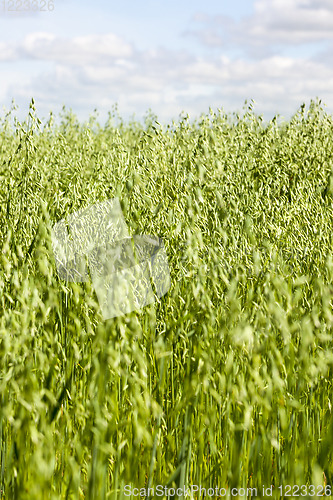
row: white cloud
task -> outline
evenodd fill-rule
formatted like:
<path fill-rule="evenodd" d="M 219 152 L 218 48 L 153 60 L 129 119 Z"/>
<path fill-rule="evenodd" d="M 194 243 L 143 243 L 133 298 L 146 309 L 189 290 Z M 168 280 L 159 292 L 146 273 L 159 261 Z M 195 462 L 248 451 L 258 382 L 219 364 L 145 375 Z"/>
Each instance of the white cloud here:
<path fill-rule="evenodd" d="M 184 31 L 183 36 L 193 36 L 200 40 L 203 45 L 221 47 L 241 46 L 246 50 L 252 46 L 285 45 L 324 41 L 333 39 L 333 2 L 326 0 L 309 1 L 305 0 L 255 0 L 254 5 L 254 14 L 244 18 L 238 23 L 226 16 L 217 15 L 210 18 L 201 16 L 193 19 L 199 22 L 206 23 L 208 28 Z"/>
<path fill-rule="evenodd" d="M 245 99 L 254 99 L 258 103 L 254 110 L 266 118 L 278 112 L 285 115 L 295 112 L 303 102 L 307 103 L 318 95 L 327 104 L 333 104 L 333 44 L 316 56 L 298 58 L 283 54 L 276 48 L 284 44 L 287 48 L 305 42 L 318 42 L 322 40 L 333 40 L 333 8 L 331 3 L 323 0 L 256 0 L 254 14 L 237 22 L 220 15 L 212 18 L 201 12 L 192 18 L 203 24 L 203 28 L 196 30 L 195 35 L 204 45 L 221 47 L 219 56 L 198 57 L 184 50 L 171 50 L 162 48 L 139 51 L 124 39 L 112 33 L 69 38 L 63 38 L 44 32 L 32 33 L 16 44 L 2 42 L 0 46 L 0 61 L 5 62 L 23 60 L 53 63 L 53 67 L 24 80 L 13 79 L 4 91 L 3 83 L 0 88 L 3 97 L 8 101 L 13 97 L 19 102 L 25 102 L 33 96 L 40 111 L 45 117 L 51 108 L 54 112 L 64 104 L 72 107 L 75 112 L 87 113 L 96 108 L 101 112 L 101 119 L 107 118 L 106 114 L 117 101 L 120 114 L 126 119 L 135 112 L 137 117 L 142 116 L 151 106 L 162 122 L 177 117 L 182 110 L 193 116 L 212 108 L 239 109 L 243 106 Z M 227 57 L 224 48 L 243 48 L 247 56 Z"/>
<path fill-rule="evenodd" d="M 47 60 L 69 65 L 82 66 L 89 64 L 100 65 L 108 64 L 116 58 L 130 58 L 133 54 L 133 47 L 128 43 L 124 42 L 121 38 L 114 34 L 96 35 L 77 37 L 70 39 L 61 38 L 49 33 L 39 32 L 37 33 L 32 33 L 25 37 L 22 42 L 15 45 L 2 43 L 2 55 L 0 60 L 13 60 L 24 59 Z"/>
<path fill-rule="evenodd" d="M 257 60 L 233 59 L 223 56 L 212 58 L 195 57 L 183 51 L 179 53 L 163 49 L 151 51 L 136 52 L 134 57 L 114 57 L 109 64 L 102 66 L 99 58 L 101 52 L 96 44 L 98 56 L 96 64 L 78 65 L 69 65 L 66 59 L 64 63 L 57 63 L 54 69 L 26 82 L 22 86 L 18 81 L 7 93 L 7 99 L 26 100 L 34 97 L 39 110 L 45 117 L 50 109 L 54 110 L 63 103 L 87 114 L 97 107 L 103 120 L 107 118 L 106 114 L 117 101 L 120 114 L 126 119 L 134 113 L 140 117 L 151 107 L 161 120 L 170 121 L 171 117 L 176 118 L 181 111 L 189 112 L 191 116 L 208 111 L 209 106 L 214 109 L 223 107 L 232 110 L 243 106 L 245 99 L 254 99 L 258 104 L 255 109 L 257 113 L 264 113 L 265 118 L 278 112 L 282 114 L 293 112 L 304 102 L 308 102 L 320 93 L 319 97 L 328 103 L 333 101 L 333 68 L 321 62 L 305 59 L 299 60 L 289 57 L 273 56 Z M 54 38 L 48 37 L 49 43 L 53 43 Z M 88 59 L 93 60 L 91 51 Z M 37 35 L 30 40 L 37 40 Z M 84 53 L 82 59 L 88 58 Z"/>
<path fill-rule="evenodd" d="M 0 62 L 11 61 L 18 59 L 18 54 L 17 49 L 14 44 L 0 42 Z"/>

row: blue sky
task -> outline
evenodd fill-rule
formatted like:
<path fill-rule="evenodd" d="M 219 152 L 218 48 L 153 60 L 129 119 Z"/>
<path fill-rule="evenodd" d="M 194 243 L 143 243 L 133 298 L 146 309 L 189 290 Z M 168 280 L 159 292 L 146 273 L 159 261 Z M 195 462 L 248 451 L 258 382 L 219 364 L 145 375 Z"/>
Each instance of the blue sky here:
<path fill-rule="evenodd" d="M 149 109 L 156 114 L 160 123 L 170 123 L 178 120 L 181 113 L 188 113 L 191 120 L 209 112 L 209 106 L 215 111 L 219 108 L 227 112 L 241 111 L 245 100 L 255 99 L 255 112 L 263 114 L 266 122 L 278 113 L 287 120 L 297 111 L 304 101 L 308 108 L 311 99 L 318 97 L 327 105 L 326 112 L 333 113 L 333 0 L 258 0 L 210 1 L 194 0 L 168 1 L 150 0 L 143 2 L 125 0 L 121 2 L 53 0 L 54 10 L 48 11 L 48 0 L 44 12 L 33 12 L 32 7 L 40 9 L 44 3 L 40 0 L 22 2 L 26 12 L 9 12 L 10 3 L 6 0 L 5 7 L 0 3 L 0 104 L 9 110 L 13 97 L 20 109 L 16 112 L 21 119 L 26 118 L 30 99 L 34 97 L 39 118 L 45 123 L 51 110 L 56 116 L 64 105 L 72 110 L 80 120 L 86 120 L 96 107 L 101 125 L 107 118 L 108 113 L 117 102 L 119 115 L 126 121 L 133 117 L 142 122 Z M 14 0 L 14 9 L 20 6 L 19 0 Z"/>

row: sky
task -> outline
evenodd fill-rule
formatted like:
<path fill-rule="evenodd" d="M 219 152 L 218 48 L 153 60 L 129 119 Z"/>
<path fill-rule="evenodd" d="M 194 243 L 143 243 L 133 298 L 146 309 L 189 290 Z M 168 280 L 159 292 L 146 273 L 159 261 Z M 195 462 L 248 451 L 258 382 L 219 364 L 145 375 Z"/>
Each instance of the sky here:
<path fill-rule="evenodd" d="M 160 124 L 170 124 L 188 113 L 191 121 L 209 113 L 209 107 L 216 113 L 219 109 L 227 113 L 242 112 L 246 101 L 255 100 L 254 112 L 262 115 L 266 123 L 278 113 L 288 121 L 305 102 L 307 110 L 311 100 L 321 99 L 325 112 L 333 114 L 333 0 L 167 0 L 123 1 L 89 0 L 1 0 L 0 5 L 0 117 L 10 110 L 13 98 L 18 108 L 16 115 L 22 120 L 28 116 L 30 100 L 34 98 L 38 116 L 45 124 L 51 110 L 56 117 L 64 107 L 73 111 L 82 123 L 97 109 L 99 123 L 103 125 L 116 104 L 119 115 L 125 122 L 132 119 L 143 122 L 150 109 Z"/>

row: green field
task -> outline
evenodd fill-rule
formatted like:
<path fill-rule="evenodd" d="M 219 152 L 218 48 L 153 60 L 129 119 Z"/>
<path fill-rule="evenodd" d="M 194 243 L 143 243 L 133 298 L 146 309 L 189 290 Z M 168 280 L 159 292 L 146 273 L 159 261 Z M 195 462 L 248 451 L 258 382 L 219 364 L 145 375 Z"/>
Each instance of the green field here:
<path fill-rule="evenodd" d="M 11 115 L 1 118 L 0 143 L 0 498 L 23 500 L 87 499 L 91 500 L 140 498 L 126 493 L 135 488 L 182 487 L 226 488 L 225 498 L 244 498 L 243 493 L 231 495 L 232 488 L 258 488 L 257 498 L 262 498 L 262 487 L 273 486 L 273 498 L 287 497 L 286 485 L 304 487 L 297 494 L 310 499 L 314 491 L 329 496 L 333 488 L 332 349 L 333 321 L 333 121 L 316 100 L 301 106 L 289 122 L 277 117 L 265 125 L 249 104 L 242 116 L 211 111 L 191 125 L 186 117 L 167 127 L 158 124 L 158 117 L 149 114 L 144 125 L 134 122 L 114 124 L 112 115 L 103 127 L 93 118 L 81 124 L 72 113 L 64 109 L 57 124 L 51 120 L 42 125 L 32 101 L 26 121 L 12 125 Z M 143 309 L 104 322 L 92 283 L 69 283 L 58 279 L 52 248 L 51 229 L 55 223 L 75 211 L 118 196 L 130 234 L 151 234 L 164 239 L 172 283 L 168 293 Z"/>

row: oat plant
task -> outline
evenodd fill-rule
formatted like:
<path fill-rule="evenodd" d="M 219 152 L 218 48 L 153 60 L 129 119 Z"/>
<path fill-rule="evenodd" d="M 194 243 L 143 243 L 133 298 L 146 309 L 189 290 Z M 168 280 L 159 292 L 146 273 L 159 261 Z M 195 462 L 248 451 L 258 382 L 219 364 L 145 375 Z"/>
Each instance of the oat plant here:
<path fill-rule="evenodd" d="M 125 488 L 186 487 L 193 485 L 216 488 L 257 488 L 260 498 L 263 485 L 273 487 L 273 498 L 280 498 L 279 485 L 313 485 L 328 492 L 333 480 L 332 362 L 333 294 L 332 216 L 333 172 L 333 121 L 317 100 L 302 106 L 287 123 L 278 116 L 265 125 L 250 103 L 242 116 L 213 110 L 191 123 L 188 115 L 167 126 L 160 125 L 156 116 L 148 112 L 144 125 L 134 122 L 114 124 L 114 112 L 103 127 L 93 118 L 81 124 L 71 111 L 63 110 L 57 123 L 52 116 L 43 125 L 32 100 L 27 121 L 13 120 L 15 107 L 0 120 L 0 137 L 0 498 L 22 500 L 99 499 L 120 500 L 137 497 L 125 495 Z M 51 227 L 75 211 L 118 196 L 130 234 L 152 234 L 164 239 L 172 283 L 168 293 L 143 309 L 104 321 L 92 283 L 69 283 L 58 277 L 52 250 Z"/>

